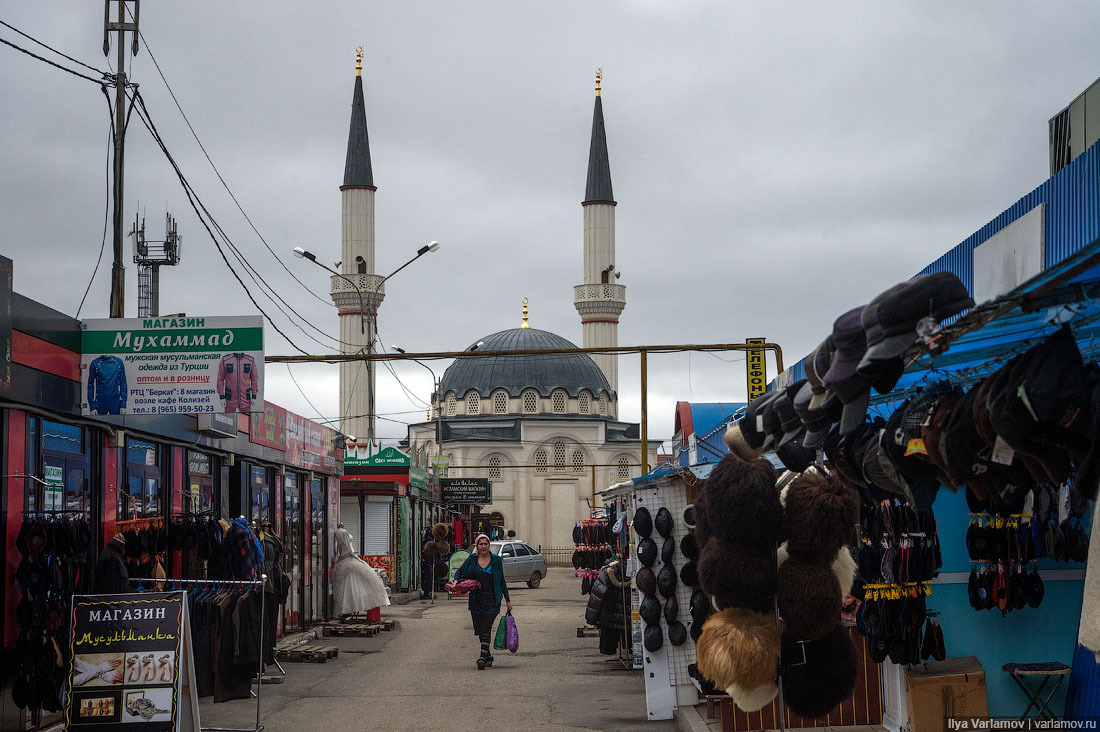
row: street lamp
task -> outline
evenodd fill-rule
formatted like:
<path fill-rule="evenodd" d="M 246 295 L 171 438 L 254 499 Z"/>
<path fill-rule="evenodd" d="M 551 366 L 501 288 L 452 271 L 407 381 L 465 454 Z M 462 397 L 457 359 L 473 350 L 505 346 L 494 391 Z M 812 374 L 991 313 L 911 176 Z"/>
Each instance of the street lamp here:
<path fill-rule="evenodd" d="M 301 247 L 294 247 L 293 252 L 296 257 L 306 259 L 345 281 L 349 284 L 356 290 L 360 303 L 361 333 L 365 333 L 365 308 L 362 291 L 353 281 L 337 271 L 317 260 L 315 255 Z"/>
<path fill-rule="evenodd" d="M 442 402 L 439 392 L 439 381 L 434 371 L 428 365 L 417 359 L 409 359 L 427 369 L 432 376 L 433 382 L 433 396 L 435 396 L 436 426 L 436 444 L 439 451 L 439 455 L 442 456 Z M 390 348 L 398 353 L 405 354 L 406 350 L 395 344 L 391 344 Z"/>

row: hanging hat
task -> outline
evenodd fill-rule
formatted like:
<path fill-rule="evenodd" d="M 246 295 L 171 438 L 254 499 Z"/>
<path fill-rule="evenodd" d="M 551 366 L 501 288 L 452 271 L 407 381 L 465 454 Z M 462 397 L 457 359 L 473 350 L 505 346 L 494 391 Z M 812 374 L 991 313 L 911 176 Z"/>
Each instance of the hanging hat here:
<path fill-rule="evenodd" d="M 704 627 L 705 619 L 701 620 L 693 619 L 689 626 L 689 637 L 692 639 L 693 643 L 697 643 Z"/>
<path fill-rule="evenodd" d="M 669 598 L 674 596 L 677 583 L 677 573 L 673 566 L 665 564 L 657 574 L 657 584 L 658 590 L 663 597 Z"/>
<path fill-rule="evenodd" d="M 788 551 L 791 556 L 802 561 L 822 563 L 835 560 L 837 550 L 852 536 L 859 517 L 859 498 L 855 491 L 842 481 L 832 477 L 826 477 L 814 472 L 807 472 L 792 482 L 787 489 L 787 500 L 783 520 L 783 533 L 787 537 Z"/>
<path fill-rule="evenodd" d="M 682 566 L 680 572 L 680 579 L 685 586 L 693 588 L 699 586 L 698 567 L 695 561 L 689 561 Z"/>
<path fill-rule="evenodd" d="M 436 523 L 432 529 L 433 536 L 437 542 L 443 540 L 448 536 L 449 530 L 446 524 L 442 523 Z"/>
<path fill-rule="evenodd" d="M 676 543 L 674 539 L 670 537 L 666 537 L 662 543 L 661 552 L 661 561 L 666 564 L 670 563 L 672 561 L 675 551 Z"/>
<path fill-rule="evenodd" d="M 676 620 L 679 614 L 679 606 L 674 594 L 667 598 L 663 607 L 663 614 L 666 621 L 669 625 Z"/>
<path fill-rule="evenodd" d="M 673 525 L 673 519 L 671 514 L 667 508 L 662 506 L 658 511 L 654 521 L 654 526 L 659 534 L 663 537 L 667 538 L 671 536 Z"/>
<path fill-rule="evenodd" d="M 753 399 L 747 406 L 744 414 L 737 422 L 739 435 L 743 439 L 749 450 L 756 452 L 766 449 L 769 437 L 765 425 L 764 414 L 766 409 L 774 400 L 779 392 L 768 392 Z"/>
<path fill-rule="evenodd" d="M 1033 569 L 1027 577 L 1027 588 L 1026 593 L 1028 606 L 1032 608 L 1037 608 L 1041 605 L 1045 592 L 1044 583 L 1037 569 Z"/>
<path fill-rule="evenodd" d="M 654 540 L 648 536 L 639 541 L 637 552 L 639 560 L 644 567 L 652 567 L 656 560 L 658 553 L 658 549 Z"/>
<path fill-rule="evenodd" d="M 743 687 L 737 684 L 732 684 L 726 687 L 726 692 L 737 707 L 747 713 L 757 712 L 772 702 L 778 694 L 778 686 L 774 680 L 763 685 L 752 688 Z"/>
<path fill-rule="evenodd" d="M 436 545 L 437 549 L 437 554 L 442 557 L 448 556 L 451 552 L 451 547 L 448 541 L 443 540 L 439 540 Z"/>
<path fill-rule="evenodd" d="M 636 510 L 632 523 L 635 530 L 640 536 L 647 537 L 651 534 L 653 527 L 653 523 L 652 518 L 647 508 L 643 506 Z"/>
<path fill-rule="evenodd" d="M 646 596 L 642 601 L 639 607 L 639 614 L 647 625 L 653 625 L 658 623 L 662 612 L 662 604 L 653 596 Z"/>
<path fill-rule="evenodd" d="M 422 553 L 425 558 L 432 558 L 436 556 L 438 552 L 438 544 L 434 541 L 429 541 L 424 544 Z"/>
<path fill-rule="evenodd" d="M 711 595 L 719 608 L 739 607 L 765 611 L 772 607 L 773 598 L 776 593 L 776 569 L 774 554 L 766 553 L 747 547 L 725 544 L 712 538 L 702 550 L 699 562 L 699 574 L 700 586 Z"/>
<path fill-rule="evenodd" d="M 829 565 L 803 563 L 792 559 L 785 562 L 778 570 L 778 609 L 791 636 L 802 640 L 816 640 L 830 631 L 837 623 L 841 611 L 842 595 L 836 576 Z"/>
<path fill-rule="evenodd" d="M 644 644 L 645 649 L 652 653 L 660 649 L 663 645 L 663 633 L 659 624 L 647 625 L 643 632 Z"/>
<path fill-rule="evenodd" d="M 682 515 L 684 523 L 689 529 L 695 527 L 695 509 L 694 504 L 689 504 L 684 510 Z"/>
<path fill-rule="evenodd" d="M 637 587 L 642 594 L 650 597 L 655 596 L 657 589 L 657 585 L 656 576 L 650 567 L 643 567 L 635 573 L 635 582 Z"/>
<path fill-rule="evenodd" d="M 700 491 L 696 497 L 693 505 L 694 511 L 695 525 L 692 531 L 700 550 L 710 536 L 711 536 L 707 513 L 706 495 L 705 491 Z"/>
<path fill-rule="evenodd" d="M 697 560 L 699 555 L 699 547 L 694 533 L 687 533 L 682 537 L 680 544 L 680 551 L 683 556 L 689 560 Z"/>
<path fill-rule="evenodd" d="M 800 643 L 800 639 L 786 631 L 782 638 L 782 652 L 785 702 L 792 711 L 806 719 L 814 719 L 826 715 L 852 693 L 859 667 L 858 657 L 847 630 L 843 625 L 836 624 L 831 631 L 818 640 Z"/>
<path fill-rule="evenodd" d="M 706 621 L 696 647 L 698 670 L 722 688 L 735 684 L 740 686 L 754 688 L 775 681 L 779 656 L 779 635 L 773 616 L 767 613 L 759 613 L 744 609 L 728 608 L 713 615 Z"/>
<path fill-rule="evenodd" d="M 855 582 L 857 571 L 857 563 L 851 552 L 847 546 L 842 546 L 837 552 L 837 554 L 831 566 L 833 572 L 837 579 L 842 596 L 850 593 Z"/>
<path fill-rule="evenodd" d="M 689 603 L 689 613 L 692 618 L 701 622 L 707 618 L 712 613 L 713 609 L 710 598 L 705 593 L 700 590 L 696 590 L 692 592 Z"/>
<path fill-rule="evenodd" d="M 766 451 L 763 447 L 755 449 L 750 446 L 742 431 L 742 423 L 739 421 L 730 424 L 727 428 L 723 436 L 723 441 L 729 449 L 730 453 L 743 460 L 750 461 L 759 457 Z"/>
<path fill-rule="evenodd" d="M 743 544 L 769 549 L 775 546 L 782 517 L 782 508 L 775 487 L 775 470 L 768 461 L 761 459 L 751 462 L 745 462 L 728 454 L 717 463 L 707 479 L 703 493 L 707 512 L 706 523 L 713 536 Z"/>
<path fill-rule="evenodd" d="M 25 556 L 36 558 L 45 553 L 49 543 L 46 528 L 42 523 L 35 522 L 31 524 L 27 532 L 25 542 L 26 550 L 23 552 Z"/>
<path fill-rule="evenodd" d="M 668 635 L 670 642 L 673 646 L 679 646 L 684 644 L 688 636 L 688 632 L 685 626 L 680 621 L 672 621 L 668 627 Z"/>

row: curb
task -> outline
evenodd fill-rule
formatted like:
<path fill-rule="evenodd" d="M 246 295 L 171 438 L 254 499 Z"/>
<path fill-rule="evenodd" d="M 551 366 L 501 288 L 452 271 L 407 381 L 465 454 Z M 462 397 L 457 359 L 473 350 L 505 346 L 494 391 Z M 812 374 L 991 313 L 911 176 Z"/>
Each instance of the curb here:
<path fill-rule="evenodd" d="M 679 706 L 675 713 L 675 718 L 678 727 L 681 732 L 711 732 L 707 723 L 700 714 L 696 706 Z"/>

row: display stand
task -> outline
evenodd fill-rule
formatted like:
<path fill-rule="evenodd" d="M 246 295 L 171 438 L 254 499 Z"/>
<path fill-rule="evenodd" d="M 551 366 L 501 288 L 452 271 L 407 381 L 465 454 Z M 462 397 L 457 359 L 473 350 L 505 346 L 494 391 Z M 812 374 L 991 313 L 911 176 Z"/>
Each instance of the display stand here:
<path fill-rule="evenodd" d="M 260 721 L 262 683 L 264 667 L 264 627 L 265 603 L 261 593 L 259 633 L 258 643 L 260 650 L 256 681 L 256 689 L 253 693 L 256 700 L 255 726 L 248 728 L 201 727 L 202 732 L 261 732 L 264 728 Z M 141 578 L 129 578 L 130 583 L 139 583 L 139 588 L 148 583 L 153 585 L 164 584 L 175 586 L 222 586 L 255 589 L 258 585 L 262 588 L 268 576 L 264 574 L 257 580 L 192 580 Z M 192 656 L 189 641 L 186 650 L 189 658 Z M 198 725 L 197 700 L 196 701 L 195 724 Z M 194 687 L 193 673 L 190 684 Z"/>

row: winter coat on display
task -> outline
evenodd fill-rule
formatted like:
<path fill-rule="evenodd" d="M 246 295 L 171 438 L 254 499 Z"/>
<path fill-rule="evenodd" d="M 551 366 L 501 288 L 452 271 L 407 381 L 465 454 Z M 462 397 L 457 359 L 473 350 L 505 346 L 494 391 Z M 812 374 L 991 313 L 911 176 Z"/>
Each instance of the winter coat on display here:
<path fill-rule="evenodd" d="M 629 583 L 618 578 L 620 563 L 614 562 L 604 569 L 593 583 L 585 615 L 585 622 L 600 629 L 621 630 L 625 627 L 623 611 L 622 593 Z"/>
<path fill-rule="evenodd" d="M 127 593 L 131 591 L 128 581 L 129 577 L 125 556 L 125 541 L 117 536 L 105 546 L 96 563 L 94 573 L 94 590 L 96 594 L 114 594 Z"/>
<path fill-rule="evenodd" d="M 101 355 L 89 364 L 87 386 L 87 398 L 89 410 L 101 415 L 110 414 L 119 414 L 121 410 L 126 407 L 128 391 L 124 364 L 117 356 Z"/>
<path fill-rule="evenodd" d="M 246 522 L 241 518 L 237 518 L 230 524 L 222 542 L 222 548 L 225 555 L 226 564 L 232 579 L 237 580 L 256 580 L 259 574 L 258 570 L 264 561 L 264 555 L 262 547 L 258 539 Z"/>
<path fill-rule="evenodd" d="M 251 412 L 252 402 L 259 393 L 259 381 L 254 357 L 241 353 L 234 353 L 224 355 L 219 365 L 216 387 L 219 397 L 225 401 L 225 412 Z"/>

